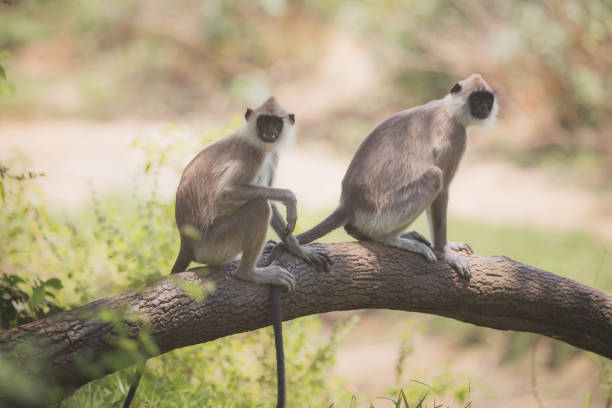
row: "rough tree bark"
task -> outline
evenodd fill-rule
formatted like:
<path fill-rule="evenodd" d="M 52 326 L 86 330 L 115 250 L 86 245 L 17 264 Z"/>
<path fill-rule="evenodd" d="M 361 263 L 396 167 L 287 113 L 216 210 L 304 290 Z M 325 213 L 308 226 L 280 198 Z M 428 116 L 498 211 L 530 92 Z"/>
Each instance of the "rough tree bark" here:
<path fill-rule="evenodd" d="M 323 312 L 367 308 L 391 309 L 435 314 L 495 329 L 524 331 L 542 334 L 612 359 L 612 294 L 580 284 L 572 280 L 502 257 L 487 257 L 473 255 L 468 258 L 472 268 L 472 279 L 468 282 L 462 281 L 445 263 L 428 264 L 421 256 L 372 243 L 341 243 L 322 245 L 335 262 L 329 273 L 319 273 L 289 255 L 284 255 L 282 263 L 298 277 L 295 293 L 283 295 L 284 320 Z M 82 385 L 111 371 L 92 373 L 79 369 L 79 359 L 86 355 L 92 358 L 114 350 L 115 328 L 92 317 L 103 308 L 140 313 L 150 321 L 152 337 L 157 345 L 159 354 L 178 348 L 205 342 L 241 332 L 257 329 L 271 324 L 268 289 L 233 279 L 230 273 L 237 267 L 235 263 L 217 270 L 210 269 L 174 275 L 191 283 L 215 288 L 201 303 L 184 292 L 185 285 L 164 277 L 138 291 L 99 300 L 47 319 L 40 320 L 0 334 L 0 350 L 8 355 L 19 355 L 19 366 L 25 370 L 23 362 L 36 356 L 49 364 L 43 372 L 34 373 L 38 378 L 57 385 L 61 391 L 55 398 L 66 396 Z M 140 330 L 140 324 L 126 323 L 134 335 Z M 125 359 L 115 370 L 132 364 L 133 360 Z M 18 348 L 24 341 L 32 346 L 25 351 Z"/>

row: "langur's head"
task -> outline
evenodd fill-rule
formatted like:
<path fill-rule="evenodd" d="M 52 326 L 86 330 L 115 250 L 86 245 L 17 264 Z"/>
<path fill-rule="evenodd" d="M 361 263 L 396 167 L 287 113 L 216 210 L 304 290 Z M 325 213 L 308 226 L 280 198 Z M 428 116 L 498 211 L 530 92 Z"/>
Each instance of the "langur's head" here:
<path fill-rule="evenodd" d="M 246 121 L 245 132 L 250 141 L 255 143 L 265 149 L 273 149 L 293 143 L 295 135 L 295 116 L 286 112 L 282 106 L 276 101 L 274 97 L 271 97 L 256 109 L 247 109 L 245 116 Z"/>
<path fill-rule="evenodd" d="M 493 125 L 496 119 L 499 108 L 495 91 L 491 89 L 481 75 L 477 74 L 473 74 L 469 77 L 456 83 L 451 89 L 449 93 L 444 99 L 445 106 L 449 114 L 464 126 L 471 126 L 476 125 L 488 127 Z"/>

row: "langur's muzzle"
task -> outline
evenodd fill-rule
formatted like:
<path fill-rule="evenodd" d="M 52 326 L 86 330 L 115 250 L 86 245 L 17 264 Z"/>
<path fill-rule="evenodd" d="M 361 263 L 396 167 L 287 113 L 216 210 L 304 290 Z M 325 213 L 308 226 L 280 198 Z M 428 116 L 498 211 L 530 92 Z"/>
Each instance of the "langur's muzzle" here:
<path fill-rule="evenodd" d="M 261 140 L 266 143 L 272 143 L 276 142 L 282 131 L 283 125 L 283 120 L 278 117 L 270 115 L 260 115 L 257 119 L 256 123 L 258 135 Z"/>
<path fill-rule="evenodd" d="M 479 119 L 486 119 L 489 115 L 493 107 L 494 101 L 494 94 L 489 91 L 476 91 L 471 94 L 469 98 L 470 111 L 472 116 Z"/>

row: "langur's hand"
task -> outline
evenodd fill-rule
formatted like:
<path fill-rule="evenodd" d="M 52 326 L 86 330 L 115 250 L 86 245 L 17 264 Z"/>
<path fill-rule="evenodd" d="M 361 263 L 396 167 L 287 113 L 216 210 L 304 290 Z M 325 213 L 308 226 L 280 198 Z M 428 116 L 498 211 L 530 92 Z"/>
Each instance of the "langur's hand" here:
<path fill-rule="evenodd" d="M 297 220 L 297 210 L 295 197 L 293 195 L 293 201 L 285 202 L 286 208 L 286 217 L 287 225 L 284 232 L 284 236 L 280 238 L 284 241 L 288 236 L 292 234 L 295 228 Z"/>

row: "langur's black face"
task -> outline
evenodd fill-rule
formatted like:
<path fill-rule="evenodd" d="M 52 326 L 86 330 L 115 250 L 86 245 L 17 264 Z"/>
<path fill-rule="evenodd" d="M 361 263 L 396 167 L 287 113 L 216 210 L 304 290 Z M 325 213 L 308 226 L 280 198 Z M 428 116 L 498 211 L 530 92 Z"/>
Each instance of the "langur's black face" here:
<path fill-rule="evenodd" d="M 479 119 L 486 119 L 490 114 L 493 108 L 494 100 L 495 96 L 492 92 L 484 90 L 476 91 L 471 93 L 468 100 L 470 108 L 470 112 L 473 117 Z"/>
<path fill-rule="evenodd" d="M 286 126 L 292 127 L 295 122 L 295 114 L 286 114 L 284 110 L 273 98 L 269 98 L 264 104 L 255 110 L 248 108 L 245 114 L 245 119 L 250 122 L 254 121 L 255 128 L 257 136 L 263 143 L 273 143 L 278 142 L 280 137 L 285 137 L 287 132 L 283 133 L 283 127 Z"/>
<path fill-rule="evenodd" d="M 276 142 L 281 133 L 283 129 L 283 119 L 279 117 L 271 115 L 261 115 L 257 117 L 256 125 L 258 137 L 265 143 L 272 143 Z"/>

